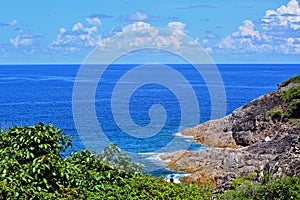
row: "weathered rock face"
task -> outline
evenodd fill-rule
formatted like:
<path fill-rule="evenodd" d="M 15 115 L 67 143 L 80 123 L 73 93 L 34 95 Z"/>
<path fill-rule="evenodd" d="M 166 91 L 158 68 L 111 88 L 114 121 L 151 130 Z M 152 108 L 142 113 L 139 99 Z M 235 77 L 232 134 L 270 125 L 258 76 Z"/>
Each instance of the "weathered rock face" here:
<path fill-rule="evenodd" d="M 282 138 L 279 137 L 271 141 L 258 143 L 250 146 L 237 149 L 231 148 L 212 148 L 201 151 L 194 152 L 185 150 L 177 152 L 166 154 L 160 157 L 164 160 L 168 160 L 166 166 L 172 170 L 190 173 L 191 175 L 183 178 L 182 181 L 186 183 L 192 183 L 200 185 L 205 184 L 209 184 L 218 188 L 224 188 L 235 178 L 252 172 L 256 172 L 257 176 L 255 177 L 257 181 L 268 171 L 271 175 L 294 175 L 300 177 L 300 145 L 299 134 L 300 130 L 299 127 Z"/>
<path fill-rule="evenodd" d="M 281 175 L 292 175 L 300 177 L 300 119 L 296 119 L 296 122 L 291 123 L 287 117 L 272 115 L 269 111 L 276 110 L 287 110 L 288 104 L 280 100 L 279 92 L 272 92 L 256 99 L 244 106 L 236 110 L 230 115 L 218 120 L 212 120 L 192 128 L 182 131 L 182 134 L 192 136 L 194 140 L 202 144 L 214 147 L 201 151 L 194 152 L 185 150 L 164 155 L 160 157 L 166 161 L 166 166 L 172 170 L 190 173 L 192 175 L 182 178 L 182 182 L 200 184 L 210 184 L 220 189 L 228 189 L 232 180 L 238 176 L 254 172 L 257 174 L 254 181 L 258 181 L 267 171 L 272 176 Z"/>
<path fill-rule="evenodd" d="M 274 123 L 271 118 L 268 114 L 268 111 L 272 110 L 279 105 L 284 103 L 280 100 L 278 92 L 273 92 L 268 94 L 267 94 L 258 98 L 254 100 L 248 104 L 234 111 L 230 117 L 228 125 L 225 130 L 226 131 L 230 130 L 235 141 L 239 145 L 246 146 L 260 142 L 264 141 L 266 137 L 273 138 L 277 131 L 275 132 L 273 131 L 274 127 Z"/>
<path fill-rule="evenodd" d="M 263 142 L 267 137 L 272 139 L 279 133 L 284 134 L 291 128 L 287 121 L 285 118 L 277 119 L 272 118 L 268 112 L 275 109 L 286 109 L 288 103 L 285 103 L 280 100 L 278 92 L 273 92 L 262 96 L 254 100 L 248 104 L 235 110 L 232 114 L 220 119 L 208 121 L 193 128 L 188 129 L 181 132 L 183 135 L 194 136 L 194 140 L 201 144 L 216 147 L 228 147 L 237 148 L 254 144 L 258 142 Z"/>
<path fill-rule="evenodd" d="M 194 140 L 201 144 L 217 147 L 229 147 L 236 148 L 241 147 L 236 144 L 236 143 L 233 137 L 232 131 L 224 131 L 224 127 L 228 126 L 230 118 L 230 116 L 226 116 L 226 117 L 216 120 L 212 120 L 205 123 L 199 125 L 193 128 L 187 129 L 181 132 L 184 135 L 190 136 L 194 136 Z"/>

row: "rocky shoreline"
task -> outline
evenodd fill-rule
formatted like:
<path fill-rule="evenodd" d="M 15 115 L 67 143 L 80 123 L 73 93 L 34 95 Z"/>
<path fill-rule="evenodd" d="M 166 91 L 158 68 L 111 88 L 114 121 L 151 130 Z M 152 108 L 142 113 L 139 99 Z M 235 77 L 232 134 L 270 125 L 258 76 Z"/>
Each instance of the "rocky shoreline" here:
<path fill-rule="evenodd" d="M 288 101 L 282 101 L 282 93 L 293 88 L 299 88 L 300 83 L 291 82 L 285 87 L 273 92 L 266 94 L 237 109 L 231 114 L 223 118 L 209 121 L 192 128 L 182 131 L 182 135 L 192 136 L 194 140 L 203 145 L 211 146 L 212 148 L 200 151 L 190 151 L 184 150 L 162 155 L 161 159 L 165 161 L 166 167 L 172 170 L 191 174 L 182 178 L 181 181 L 185 183 L 193 183 L 198 185 L 209 184 L 222 191 L 230 188 L 232 180 L 240 176 L 255 172 L 254 182 L 260 180 L 264 175 L 268 174 L 271 176 L 296 176 L 300 177 L 300 119 L 291 117 L 286 114 L 289 110 L 292 104 L 296 104 L 299 100 L 298 96 Z M 294 115 L 297 116 L 300 108 L 296 108 Z"/>

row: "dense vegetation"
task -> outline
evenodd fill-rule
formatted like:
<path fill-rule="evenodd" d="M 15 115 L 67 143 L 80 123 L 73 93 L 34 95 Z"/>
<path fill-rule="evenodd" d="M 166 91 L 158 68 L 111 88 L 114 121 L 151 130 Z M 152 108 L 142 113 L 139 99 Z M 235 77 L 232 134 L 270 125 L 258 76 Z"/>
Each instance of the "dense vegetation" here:
<path fill-rule="evenodd" d="M 52 124 L 48 125 L 41 123 L 37 125 L 25 127 L 18 126 L 9 128 L 9 130 L 0 130 L 0 198 L 3 199 L 211 199 L 213 189 L 207 186 L 203 187 L 192 185 L 175 184 L 167 182 L 162 178 L 154 177 L 150 175 L 144 175 L 141 173 L 142 167 L 137 163 L 133 163 L 127 155 L 123 154 L 116 145 L 110 145 L 100 153 L 97 153 L 86 150 L 74 152 L 65 157 L 63 153 L 66 149 L 72 145 L 71 141 L 71 137 L 64 135 L 60 129 L 56 129 Z M 300 199 L 300 179 L 295 177 L 289 177 L 279 180 L 264 181 L 263 183 L 253 185 L 251 181 L 253 174 L 247 176 L 238 178 L 231 184 L 233 189 L 223 194 L 215 194 L 220 199 Z"/>
<path fill-rule="evenodd" d="M 291 83 L 300 83 L 300 76 L 298 75 L 299 76 L 295 76 L 285 81 L 280 85 L 283 87 L 284 87 L 290 84 Z"/>
<path fill-rule="evenodd" d="M 84 150 L 72 153 L 66 157 L 62 154 L 67 148 L 71 146 L 71 137 L 64 135 L 62 131 L 55 128 L 52 124 L 46 125 L 40 122 L 38 125 L 23 127 L 18 126 L 9 128 L 9 130 L 2 130 L 0 134 L 0 197 L 3 199 L 13 199 L 17 198 L 28 199 L 55 199 L 59 198 L 74 199 L 84 199 L 88 198 L 97 199 L 168 199 L 172 198 L 183 199 L 209 199 L 211 195 L 210 189 L 206 187 L 199 187 L 192 185 L 187 186 L 179 184 L 174 184 L 166 182 L 163 178 L 157 178 L 150 175 L 141 175 L 142 167 L 137 163 L 131 162 L 129 157 L 121 152 L 119 148 L 115 145 L 110 145 L 102 152 L 98 154 L 88 150 Z"/>
<path fill-rule="evenodd" d="M 289 102 L 295 99 L 300 99 L 300 86 L 296 86 L 294 87 L 293 87 L 280 93 L 280 97 L 283 102 Z"/>
<path fill-rule="evenodd" d="M 279 118 L 280 122 L 283 118 L 290 119 L 290 121 L 295 121 L 295 119 L 299 119 L 300 117 L 300 85 L 294 85 L 294 86 L 287 89 L 279 93 L 280 97 L 281 100 L 286 104 L 286 108 L 276 109 L 272 110 L 267 113 L 273 117 L 271 118 L 278 120 Z M 300 83 L 300 76 L 295 76 L 282 83 L 281 86 L 286 86 L 291 83 Z"/>
<path fill-rule="evenodd" d="M 275 178 L 268 180 L 262 180 L 262 182 L 257 184 L 252 184 L 252 180 L 248 178 L 253 174 L 251 174 L 244 177 L 240 177 L 233 181 L 236 185 L 234 186 L 241 185 L 234 190 L 230 190 L 223 194 L 217 194 L 218 199 L 244 200 L 271 200 L 275 199 L 282 200 L 295 199 L 300 199 L 300 178 L 294 177 L 287 177 L 283 179 Z"/>

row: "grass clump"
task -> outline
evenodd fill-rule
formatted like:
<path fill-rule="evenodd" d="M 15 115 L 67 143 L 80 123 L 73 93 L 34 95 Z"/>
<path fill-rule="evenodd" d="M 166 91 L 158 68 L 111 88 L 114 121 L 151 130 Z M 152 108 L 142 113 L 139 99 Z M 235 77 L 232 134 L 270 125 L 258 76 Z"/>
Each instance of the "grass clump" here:
<path fill-rule="evenodd" d="M 296 99 L 300 99 L 300 86 L 296 86 L 294 87 L 293 87 L 287 90 L 280 92 L 280 99 L 284 102 L 292 101 L 292 100 Z"/>
<path fill-rule="evenodd" d="M 255 172 L 251 172 L 253 173 L 250 173 L 244 176 L 241 176 L 237 178 L 232 181 L 231 186 L 235 189 L 239 187 L 239 186 L 244 184 L 248 184 L 252 183 L 252 182 L 254 178 L 257 174 Z"/>
<path fill-rule="evenodd" d="M 265 183 L 260 183 L 254 184 L 247 182 L 234 190 L 230 190 L 223 194 L 218 194 L 216 198 L 221 199 L 244 200 L 248 199 L 252 200 L 257 199 L 261 200 L 280 199 L 300 199 L 300 178 L 296 177 L 290 177 L 288 176 L 282 179 L 278 178 L 274 178 L 269 181 Z"/>
<path fill-rule="evenodd" d="M 291 125 L 297 125 L 295 126 L 300 127 L 300 120 L 299 119 L 291 118 L 290 117 L 289 122 Z M 300 139 L 300 134 L 299 137 Z"/>
<path fill-rule="evenodd" d="M 300 76 L 298 75 L 299 76 L 295 76 L 285 81 L 280 85 L 283 87 L 284 87 L 291 83 L 300 83 Z"/>
<path fill-rule="evenodd" d="M 285 117 L 287 116 L 285 112 L 281 109 L 275 109 L 268 112 L 268 114 L 272 116 L 270 117 L 274 120 L 281 120 Z"/>

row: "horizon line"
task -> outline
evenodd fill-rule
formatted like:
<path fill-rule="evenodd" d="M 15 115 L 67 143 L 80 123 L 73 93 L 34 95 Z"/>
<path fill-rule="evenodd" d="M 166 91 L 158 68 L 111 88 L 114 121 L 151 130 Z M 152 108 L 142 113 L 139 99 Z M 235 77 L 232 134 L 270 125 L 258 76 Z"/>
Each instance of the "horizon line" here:
<path fill-rule="evenodd" d="M 9 65 L 142 65 L 149 64 L 158 65 L 191 65 L 191 63 L 105 63 L 96 63 L 92 64 L 80 63 L 0 63 L 0 66 Z M 235 62 L 231 63 L 223 62 L 225 63 L 195 63 L 192 65 L 207 65 L 205 64 L 214 65 L 300 65 L 300 62 L 290 63 L 267 63 L 269 62 L 263 63 L 265 62 L 259 63 L 249 63 L 245 62 L 245 63 L 240 62 L 240 63 Z"/>

